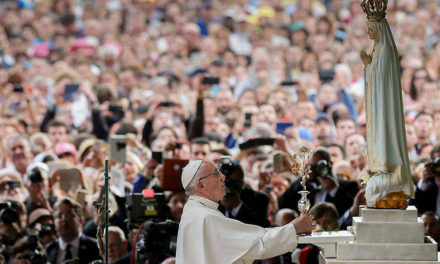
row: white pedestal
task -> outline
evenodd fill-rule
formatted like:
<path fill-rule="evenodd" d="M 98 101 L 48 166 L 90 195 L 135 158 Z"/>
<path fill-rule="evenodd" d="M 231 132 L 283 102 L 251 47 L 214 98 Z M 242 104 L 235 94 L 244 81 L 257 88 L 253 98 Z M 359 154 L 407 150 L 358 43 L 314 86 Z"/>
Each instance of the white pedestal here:
<path fill-rule="evenodd" d="M 306 244 L 310 243 L 322 248 L 324 253 L 324 257 L 337 257 L 337 242 L 354 242 L 354 236 L 351 232 L 345 231 L 333 231 L 331 232 L 315 232 L 311 235 L 305 236 L 299 236 L 298 240 L 300 244 Z"/>
<path fill-rule="evenodd" d="M 361 217 L 353 218 L 353 228 L 351 229 L 354 234 L 355 241 L 338 241 L 329 234 L 325 235 L 327 239 L 319 241 L 314 238 L 306 239 L 307 243 L 312 243 L 322 247 L 321 244 L 325 244 L 325 250 L 330 250 L 327 253 L 324 251 L 327 263 L 362 264 L 394 263 L 407 264 L 440 264 L 437 244 L 432 238 L 424 236 L 424 225 L 422 220 L 417 217 L 417 208 L 409 206 L 406 210 L 392 209 L 379 209 L 361 208 Z M 328 246 L 333 243 L 336 243 L 336 257 L 333 257 L 333 248 Z"/>
<path fill-rule="evenodd" d="M 361 208 L 361 213 L 362 221 L 365 222 L 417 222 L 417 218 L 418 214 L 417 210 L 415 206 L 408 206 L 407 210 L 389 209 L 379 209 L 367 208 L 365 207 Z"/>
<path fill-rule="evenodd" d="M 352 243 L 339 243 L 337 247 L 337 258 L 340 260 L 403 260 L 407 261 L 411 260 L 420 261 L 437 261 L 437 252 L 438 244 L 430 237 L 426 237 L 425 243 L 418 244 L 402 243 Z"/>
<path fill-rule="evenodd" d="M 353 217 L 353 226 L 357 243 L 424 243 L 424 225 L 423 220 L 419 218 L 417 222 L 364 222 L 362 217 Z"/>

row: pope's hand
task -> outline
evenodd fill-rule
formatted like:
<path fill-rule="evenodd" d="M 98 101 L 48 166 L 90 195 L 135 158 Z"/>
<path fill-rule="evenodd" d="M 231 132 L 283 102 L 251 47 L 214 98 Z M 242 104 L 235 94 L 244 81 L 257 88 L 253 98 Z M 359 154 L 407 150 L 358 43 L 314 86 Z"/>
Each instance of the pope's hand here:
<path fill-rule="evenodd" d="M 314 228 L 315 228 L 316 224 L 313 220 L 314 217 L 312 215 L 302 214 L 300 216 L 295 219 L 291 222 L 294 226 L 297 234 L 311 233 Z"/>

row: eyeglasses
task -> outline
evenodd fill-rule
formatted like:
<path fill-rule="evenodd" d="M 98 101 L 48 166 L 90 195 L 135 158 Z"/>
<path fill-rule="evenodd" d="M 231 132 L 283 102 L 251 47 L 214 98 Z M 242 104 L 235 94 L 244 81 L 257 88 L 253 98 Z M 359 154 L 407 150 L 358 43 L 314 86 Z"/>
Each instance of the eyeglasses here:
<path fill-rule="evenodd" d="M 220 176 L 220 172 L 217 168 L 215 171 L 211 173 L 206 175 L 199 178 L 198 181 L 200 181 L 212 175 L 215 175 Z"/>
<path fill-rule="evenodd" d="M 56 215 L 56 218 L 59 219 L 64 219 L 62 218 L 70 219 L 74 217 L 76 215 L 72 212 L 69 211 L 65 213 L 60 213 Z"/>

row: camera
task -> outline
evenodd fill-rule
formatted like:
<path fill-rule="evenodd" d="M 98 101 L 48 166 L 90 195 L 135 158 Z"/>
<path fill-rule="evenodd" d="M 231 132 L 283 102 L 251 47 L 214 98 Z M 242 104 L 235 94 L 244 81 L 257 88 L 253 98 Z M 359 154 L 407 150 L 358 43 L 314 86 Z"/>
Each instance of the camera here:
<path fill-rule="evenodd" d="M 22 187 L 21 186 L 21 185 L 20 181 L 14 180 L 10 181 L 8 181 L 4 183 L 2 183 L 0 187 L 0 191 L 2 192 L 8 189 L 13 189 Z"/>
<path fill-rule="evenodd" d="M 29 260 L 30 263 L 35 264 L 44 264 L 48 263 L 47 258 L 43 253 L 36 249 L 32 251 L 31 251 L 22 257 L 25 259 Z"/>
<path fill-rule="evenodd" d="M 225 174 L 225 179 L 224 181 L 226 189 L 226 196 L 230 196 L 240 189 L 240 183 L 232 179 L 231 178 L 232 173 L 236 170 L 241 170 L 241 167 L 238 161 L 239 160 L 233 160 L 228 156 L 224 156 L 220 158 L 219 166 L 219 170 L 224 176 Z"/>
<path fill-rule="evenodd" d="M 219 84 L 220 80 L 219 77 L 204 77 L 202 81 L 202 84 L 210 85 L 214 85 Z"/>
<path fill-rule="evenodd" d="M 2 222 L 8 225 L 18 221 L 19 219 L 18 213 L 17 213 L 15 209 L 9 201 L 5 201 L 7 202 L 1 202 L 0 205 L 0 218 Z"/>
<path fill-rule="evenodd" d="M 30 171 L 29 178 L 32 184 L 33 183 L 38 183 L 43 182 L 43 178 L 41 174 L 41 171 L 38 169 L 34 169 Z"/>
<path fill-rule="evenodd" d="M 176 248 L 176 240 L 178 229 L 178 223 L 170 220 L 166 220 L 167 212 L 167 206 L 165 201 L 165 197 L 163 193 L 156 193 L 152 190 L 144 190 L 142 194 L 138 193 L 130 194 L 127 199 L 127 206 L 129 223 L 142 223 L 143 232 L 139 236 L 137 241 L 135 241 L 136 247 L 135 255 L 136 263 L 142 263 L 159 264 L 168 257 L 175 256 Z"/>
<path fill-rule="evenodd" d="M 127 198 L 127 210 L 128 218 L 130 223 L 141 223 L 147 220 L 152 219 L 159 221 L 164 221 L 166 218 L 167 208 L 166 201 L 164 193 L 155 193 L 151 190 L 144 190 L 144 193 L 136 193 L 130 194 Z"/>
<path fill-rule="evenodd" d="M 29 252 L 21 257 L 22 258 L 28 260 L 30 263 L 35 264 L 44 264 L 48 263 L 48 260 L 42 245 L 40 244 L 38 236 L 38 231 L 35 229 L 26 229 L 24 232 L 25 236 L 22 240 L 23 242 L 21 246 L 22 250 L 28 249 L 30 251 Z"/>
<path fill-rule="evenodd" d="M 42 238 L 48 235 L 52 235 L 56 234 L 55 226 L 53 225 L 43 225 L 42 224 L 41 229 L 39 232 L 39 238 Z"/>
<path fill-rule="evenodd" d="M 440 157 L 438 158 L 436 158 L 433 162 L 429 163 L 429 168 L 431 173 L 435 176 L 440 176 Z"/>
<path fill-rule="evenodd" d="M 160 107 L 174 107 L 175 105 L 175 103 L 173 102 L 165 101 L 167 102 L 162 102 L 160 103 Z"/>
<path fill-rule="evenodd" d="M 151 221 L 146 221 L 143 225 L 144 232 L 140 235 L 138 240 L 136 244 L 136 263 L 141 264 L 141 263 L 160 264 L 164 260 L 169 257 L 175 256 L 176 250 L 176 241 L 179 225 L 177 222 L 169 220 L 162 222 L 156 222 L 149 220 Z"/>
<path fill-rule="evenodd" d="M 315 164 L 311 165 L 311 169 L 316 177 L 325 178 L 332 173 L 332 168 L 330 164 L 325 160 L 320 160 Z"/>
<path fill-rule="evenodd" d="M 320 80 L 324 82 L 327 81 L 332 81 L 334 78 L 335 73 L 334 70 L 330 69 L 331 70 L 319 70 L 319 76 Z"/>
<path fill-rule="evenodd" d="M 20 93 L 24 93 L 24 89 L 22 85 L 20 84 L 13 84 L 13 92 Z"/>
<path fill-rule="evenodd" d="M 245 117 L 244 126 L 247 127 L 251 127 L 251 123 L 252 113 L 245 113 Z"/>

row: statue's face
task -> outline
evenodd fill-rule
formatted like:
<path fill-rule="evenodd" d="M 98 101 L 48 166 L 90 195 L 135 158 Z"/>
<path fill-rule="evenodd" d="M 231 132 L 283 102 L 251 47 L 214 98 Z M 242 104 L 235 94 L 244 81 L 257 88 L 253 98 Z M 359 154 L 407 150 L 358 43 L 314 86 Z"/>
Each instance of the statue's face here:
<path fill-rule="evenodd" d="M 370 27 L 368 27 L 368 31 L 367 32 L 370 38 L 370 39 L 375 40 L 376 38 L 376 32 Z"/>

